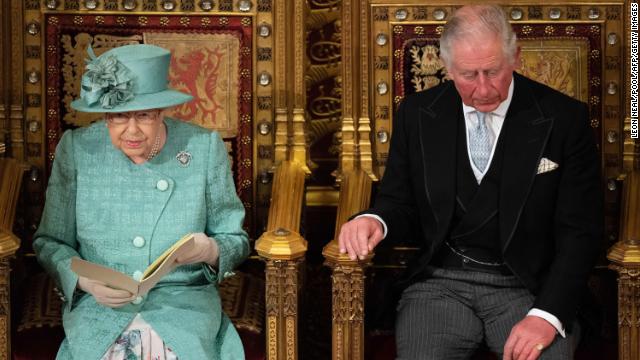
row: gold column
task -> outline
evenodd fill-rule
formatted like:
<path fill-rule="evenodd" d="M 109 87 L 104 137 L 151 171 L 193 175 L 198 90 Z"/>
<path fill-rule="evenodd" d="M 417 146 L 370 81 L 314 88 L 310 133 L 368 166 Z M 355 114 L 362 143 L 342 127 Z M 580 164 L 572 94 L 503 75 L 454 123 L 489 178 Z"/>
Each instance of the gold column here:
<path fill-rule="evenodd" d="M 301 277 L 300 273 L 307 248 L 307 243 L 298 232 L 304 192 L 305 171 L 302 165 L 296 162 L 283 161 L 277 167 L 274 178 L 267 230 L 256 242 L 256 250 L 266 263 L 266 321 L 267 355 L 268 360 L 297 359 L 298 350 L 297 337 L 298 292 L 301 286 Z"/>
<path fill-rule="evenodd" d="M 618 350 L 620 359 L 640 359 L 640 215 L 640 170 L 635 170 L 626 177 L 624 187 L 623 204 L 621 220 L 621 240 L 612 247 L 607 257 L 612 262 L 609 267 L 618 272 L 618 316 L 619 338 Z"/>
<path fill-rule="evenodd" d="M 342 27 L 341 31 L 342 47 L 342 83 L 343 87 L 342 96 L 341 147 L 338 176 L 338 181 L 341 181 L 341 173 L 351 171 L 359 168 L 363 170 L 374 180 L 378 180 L 373 169 L 373 152 L 371 140 L 370 95 L 369 70 L 370 57 L 368 47 L 369 7 L 366 0 L 343 0 L 341 15 Z"/>
<path fill-rule="evenodd" d="M 8 57 L 6 56 L 8 44 L 6 44 L 8 37 L 6 36 L 8 25 L 8 18 L 5 19 L 6 8 L 6 3 L 1 1 L 0 6 L 0 156 L 4 154 L 6 150 L 6 143 L 8 124 L 7 103 L 8 105 L 8 93 L 6 89 L 8 80 Z"/>
<path fill-rule="evenodd" d="M 288 121 L 289 117 L 287 91 L 288 84 L 292 79 L 288 71 L 287 42 L 288 35 L 287 32 L 289 22 L 287 0 L 274 0 L 274 42 L 275 46 L 274 97 L 275 123 L 274 165 L 278 164 L 282 161 L 287 160 L 288 138 Z"/>
<path fill-rule="evenodd" d="M 22 88 L 23 78 L 22 38 L 23 34 L 22 9 L 23 1 L 17 0 L 3 1 L 0 5 L 0 120 L 0 154 L 4 154 L 7 149 L 11 151 L 11 156 L 20 159 L 24 159 L 24 144 L 23 125 L 24 121 L 23 106 L 23 92 Z"/>
<path fill-rule="evenodd" d="M 24 133 L 25 125 L 25 117 L 23 107 L 23 80 L 25 75 L 23 63 L 23 2 L 22 0 L 12 0 L 10 3 L 11 39 L 10 54 L 11 63 L 10 68 L 10 104 L 9 102 L 10 138 L 11 156 L 21 160 L 25 159 L 25 137 Z"/>
<path fill-rule="evenodd" d="M 363 260 L 351 261 L 347 254 L 340 254 L 338 240 L 341 225 L 345 223 L 351 215 L 369 207 L 372 182 L 370 177 L 364 170 L 357 169 L 343 173 L 334 239 L 322 250 L 325 257 L 325 265 L 329 266 L 332 270 L 332 359 L 364 360 L 364 301 L 365 293 L 364 284 L 364 270 L 371 264 L 372 252 Z"/>
<path fill-rule="evenodd" d="M 377 178 L 373 170 L 373 165 L 371 135 L 370 98 L 369 100 L 371 86 L 369 82 L 370 80 L 370 67 L 365 65 L 371 64 L 372 59 L 367 45 L 370 39 L 369 32 L 369 23 L 370 18 L 369 14 L 370 8 L 368 5 L 368 0 L 360 0 L 360 10 L 357 18 L 360 22 L 358 32 L 354 33 L 359 35 L 359 40 L 360 48 L 358 53 L 360 66 L 355 68 L 360 68 L 360 76 L 358 77 L 359 89 L 359 99 L 360 109 L 357 127 L 357 139 L 358 159 L 359 167 L 363 170 L 376 182 Z M 362 44 L 365 45 L 363 49 Z"/>
<path fill-rule="evenodd" d="M 625 171 L 629 171 L 633 169 L 640 169 L 640 139 L 635 139 L 631 138 L 631 109 L 630 105 L 631 101 L 631 47 L 632 43 L 631 34 L 631 4 L 638 2 L 626 0 L 624 7 L 624 24 L 625 34 L 624 39 L 623 58 L 625 68 L 624 73 L 624 105 L 623 135 L 622 157 L 623 161 L 623 167 Z M 639 33 L 635 30 L 636 35 Z"/>
<path fill-rule="evenodd" d="M 347 172 L 355 169 L 357 161 L 357 152 L 356 148 L 357 142 L 356 126 L 355 121 L 358 116 L 358 94 L 359 96 L 357 79 L 360 74 L 351 70 L 359 68 L 365 64 L 359 64 L 358 51 L 358 41 L 354 41 L 354 34 L 359 34 L 359 24 L 358 20 L 359 12 L 359 0 L 342 0 L 341 23 L 341 29 L 342 51 L 341 57 L 342 75 L 342 97 L 341 148 L 339 164 L 339 172 Z M 340 174 L 338 174 L 338 180 L 340 180 Z"/>
<path fill-rule="evenodd" d="M 276 46 L 275 93 L 275 165 L 284 160 L 297 161 L 308 175 L 311 171 L 307 165 L 308 156 L 305 132 L 305 117 L 306 97 L 304 77 L 306 66 L 306 37 L 305 20 L 308 9 L 305 1 L 296 1 L 276 0 L 275 9 L 274 33 Z"/>
<path fill-rule="evenodd" d="M 292 124 L 292 142 L 290 150 L 291 152 L 289 159 L 297 162 L 302 165 L 307 174 L 311 173 L 307 165 L 309 159 L 307 148 L 305 126 L 306 104 L 305 69 L 307 68 L 306 53 L 306 19 L 308 12 L 306 1 L 293 1 L 293 21 L 291 32 L 293 40 L 290 47 L 292 56 L 292 62 L 294 70 L 294 76 L 292 89 L 293 99 Z"/>

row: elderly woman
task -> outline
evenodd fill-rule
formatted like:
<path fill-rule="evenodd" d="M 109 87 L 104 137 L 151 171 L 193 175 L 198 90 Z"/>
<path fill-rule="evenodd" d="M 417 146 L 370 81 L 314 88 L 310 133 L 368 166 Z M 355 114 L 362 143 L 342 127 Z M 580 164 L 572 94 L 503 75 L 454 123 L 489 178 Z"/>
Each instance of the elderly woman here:
<path fill-rule="evenodd" d="M 153 45 L 127 45 L 110 50 L 98 57 L 89 48 L 90 60 L 82 79 L 81 98 L 71 103 L 77 111 L 105 113 L 105 120 L 65 133 L 60 141 L 48 186 L 46 204 L 39 228 L 35 236 L 34 247 L 39 261 L 56 280 L 66 299 L 63 311 L 65 337 L 56 359 L 244 359 L 243 348 L 237 333 L 223 312 L 216 285 L 249 254 L 248 239 L 242 228 L 244 209 L 235 192 L 226 149 L 219 135 L 196 126 L 162 116 L 162 109 L 190 101 L 191 96 L 167 88 L 170 52 Z M 139 280 L 145 268 L 168 248 L 187 233 L 195 233 L 195 245 L 189 253 L 177 259 L 180 266 L 165 276 L 145 297 L 135 297 L 127 291 L 111 288 L 98 281 L 78 276 L 70 269 L 71 257 L 77 257 L 115 269 Z"/>

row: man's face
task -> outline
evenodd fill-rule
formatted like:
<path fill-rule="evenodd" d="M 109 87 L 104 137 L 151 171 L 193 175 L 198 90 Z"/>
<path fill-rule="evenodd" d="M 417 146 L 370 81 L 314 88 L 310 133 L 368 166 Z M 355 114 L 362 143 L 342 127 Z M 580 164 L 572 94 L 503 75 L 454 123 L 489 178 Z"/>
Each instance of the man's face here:
<path fill-rule="evenodd" d="M 501 38 L 494 36 L 478 36 L 471 39 L 457 41 L 452 44 L 451 53 L 452 61 L 447 70 L 454 83 L 457 90 L 465 104 L 473 107 L 480 112 L 490 112 L 496 109 L 508 96 L 508 91 L 512 77 L 512 72 L 520 65 L 519 48 L 513 60 L 504 55 Z"/>

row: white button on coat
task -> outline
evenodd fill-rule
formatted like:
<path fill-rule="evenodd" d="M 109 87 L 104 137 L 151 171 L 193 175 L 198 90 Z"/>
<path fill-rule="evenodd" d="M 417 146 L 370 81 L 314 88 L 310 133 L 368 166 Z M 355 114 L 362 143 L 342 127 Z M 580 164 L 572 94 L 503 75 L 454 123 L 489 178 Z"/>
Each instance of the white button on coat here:
<path fill-rule="evenodd" d="M 140 304 L 143 300 L 143 297 L 139 296 L 135 298 L 132 302 L 132 304 L 136 305 Z"/>
<path fill-rule="evenodd" d="M 162 179 L 158 181 L 156 185 L 156 188 L 161 191 L 165 191 L 168 189 L 169 185 L 169 184 L 166 180 Z"/>
<path fill-rule="evenodd" d="M 133 273 L 133 279 L 137 281 L 139 281 L 141 280 L 143 276 L 143 272 L 142 272 L 138 270 Z"/>
<path fill-rule="evenodd" d="M 136 236 L 133 240 L 133 244 L 135 247 L 140 248 L 144 246 L 145 244 L 145 240 L 144 238 L 140 236 Z"/>

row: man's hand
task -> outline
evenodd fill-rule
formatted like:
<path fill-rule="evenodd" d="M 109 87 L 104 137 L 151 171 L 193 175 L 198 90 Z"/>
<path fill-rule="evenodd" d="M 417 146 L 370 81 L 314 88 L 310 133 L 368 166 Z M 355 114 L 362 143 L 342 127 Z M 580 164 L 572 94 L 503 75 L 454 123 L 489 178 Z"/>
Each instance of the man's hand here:
<path fill-rule="evenodd" d="M 214 239 L 210 238 L 204 233 L 194 233 L 194 246 L 190 251 L 177 258 L 176 262 L 181 265 L 199 263 L 206 263 L 212 266 L 217 266 L 219 254 L 219 251 L 217 243 Z"/>
<path fill-rule="evenodd" d="M 364 259 L 367 254 L 383 239 L 383 228 L 381 223 L 377 220 L 367 216 L 354 219 L 344 224 L 341 229 L 338 240 L 341 253 L 348 253 L 351 260 L 356 260 L 356 258 Z"/>
<path fill-rule="evenodd" d="M 505 344 L 504 351 L 503 360 L 536 360 L 546 348 L 553 342 L 557 332 L 555 328 L 548 322 L 542 318 L 535 316 L 527 316 L 513 327 L 509 336 Z"/>
<path fill-rule="evenodd" d="M 134 300 L 133 294 L 125 290 L 115 289 L 108 287 L 105 283 L 80 276 L 77 284 L 78 288 L 91 295 L 95 298 L 96 302 L 107 307 L 116 308 L 122 307 Z"/>

